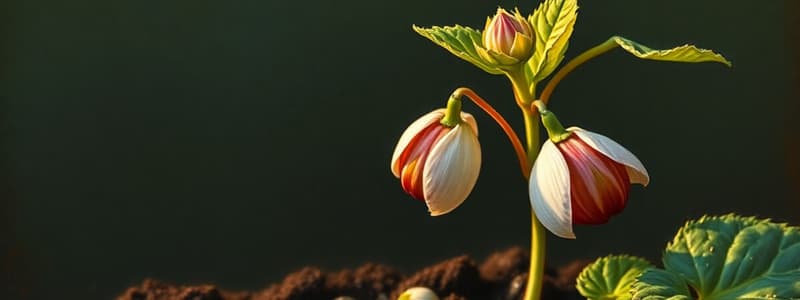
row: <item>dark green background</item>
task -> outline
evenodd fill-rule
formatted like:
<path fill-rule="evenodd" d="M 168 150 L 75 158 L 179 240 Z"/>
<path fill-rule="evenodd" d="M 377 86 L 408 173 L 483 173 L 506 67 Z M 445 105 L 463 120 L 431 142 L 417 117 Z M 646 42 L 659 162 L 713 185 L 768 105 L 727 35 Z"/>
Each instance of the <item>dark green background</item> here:
<path fill-rule="evenodd" d="M 479 259 L 496 248 L 528 244 L 529 218 L 526 184 L 520 179 L 512 149 L 497 126 L 470 104 L 464 107 L 479 119 L 483 157 L 481 177 L 469 200 L 451 214 L 432 219 L 423 204 L 406 196 L 388 169 L 393 146 L 404 128 L 418 116 L 443 105 L 454 87 L 469 86 L 488 99 L 519 128 L 521 123 L 505 78 L 487 75 L 413 33 L 410 24 L 433 25 L 458 23 L 480 28 L 499 3 L 488 1 L 99 1 L 18 0 L 1 3 L 2 46 L 0 72 L 1 163 L 0 284 L 7 298 L 45 298 L 60 294 L 73 299 L 107 299 L 148 276 L 180 283 L 214 282 L 227 289 L 257 289 L 308 263 L 334 270 L 368 261 L 390 263 L 405 271 L 465 252 Z M 735 63 L 732 70 L 718 64 L 683 64 L 637 61 L 620 50 L 599 58 L 574 71 L 555 92 L 551 106 L 563 122 L 606 134 L 635 152 L 651 173 L 650 187 L 633 187 L 628 209 L 605 226 L 578 227 L 576 241 L 549 237 L 548 258 L 551 263 L 623 252 L 655 258 L 683 221 L 708 213 L 736 212 L 800 224 L 800 150 L 796 64 L 797 5 L 787 1 L 606 0 L 582 2 L 568 58 L 616 33 L 656 48 L 689 43 L 718 50 Z M 499 5 L 531 11 L 534 1 L 502 1 Z"/>

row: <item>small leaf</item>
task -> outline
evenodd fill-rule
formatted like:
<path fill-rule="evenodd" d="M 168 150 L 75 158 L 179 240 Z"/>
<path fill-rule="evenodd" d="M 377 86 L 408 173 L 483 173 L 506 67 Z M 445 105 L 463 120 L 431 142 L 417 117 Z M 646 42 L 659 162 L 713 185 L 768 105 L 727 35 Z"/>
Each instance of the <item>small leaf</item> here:
<path fill-rule="evenodd" d="M 617 256 L 609 256 L 601 258 L 589 265 L 582 271 L 577 279 L 577 289 L 581 294 L 589 299 L 596 300 L 604 300 L 613 299 L 622 300 L 631 298 L 630 289 L 635 279 L 645 270 L 653 267 L 650 263 L 641 258 L 624 255 Z"/>
<path fill-rule="evenodd" d="M 644 59 L 666 61 L 691 63 L 706 62 L 717 62 L 722 63 L 730 67 L 732 63 L 725 59 L 722 55 L 715 53 L 711 50 L 703 49 L 698 48 L 692 45 L 685 45 L 666 50 L 655 50 L 641 44 L 619 36 L 615 36 L 610 39 L 617 43 L 623 49 L 637 57 Z"/>
<path fill-rule="evenodd" d="M 678 276 L 672 273 L 659 269 L 652 268 L 645 271 L 632 286 L 633 293 L 632 298 L 635 300 L 686 300 L 691 299 L 691 294 L 687 287 L 686 282 Z"/>
<path fill-rule="evenodd" d="M 662 259 L 666 270 L 678 277 L 692 288 L 700 299 L 718 300 L 739 299 L 800 299 L 800 228 L 773 223 L 768 220 L 741 217 L 730 214 L 716 217 L 704 217 L 696 221 L 687 222 L 668 246 Z M 642 284 L 634 286 L 635 297 L 644 299 L 653 296 L 691 296 L 687 290 L 676 289 L 671 291 L 664 289 L 663 276 L 643 276 L 638 279 Z M 659 293 L 653 292 L 656 287 L 660 287 Z"/>
<path fill-rule="evenodd" d="M 501 70 L 491 65 L 482 59 L 476 51 L 475 44 L 481 45 L 481 33 L 474 29 L 460 25 L 440 27 L 436 26 L 429 28 L 424 28 L 414 25 L 413 28 L 417 33 L 429 39 L 458 57 L 467 61 L 487 72 L 491 74 L 504 74 Z"/>
<path fill-rule="evenodd" d="M 527 63 L 526 72 L 532 76 L 534 82 L 540 81 L 548 76 L 560 63 L 563 59 L 568 46 L 569 39 L 572 33 L 575 22 L 577 18 L 577 0 L 545 0 L 533 13 L 529 18 L 529 21 L 534 30 L 535 36 L 534 53 Z"/>

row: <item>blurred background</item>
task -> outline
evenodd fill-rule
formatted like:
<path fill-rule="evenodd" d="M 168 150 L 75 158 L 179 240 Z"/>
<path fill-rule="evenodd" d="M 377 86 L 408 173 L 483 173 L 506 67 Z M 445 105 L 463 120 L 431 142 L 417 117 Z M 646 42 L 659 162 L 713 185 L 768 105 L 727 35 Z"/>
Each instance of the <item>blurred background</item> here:
<path fill-rule="evenodd" d="M 463 253 L 480 260 L 493 250 L 529 243 L 529 201 L 512 149 L 500 129 L 471 103 L 464 106 L 477 117 L 484 156 L 481 177 L 469 199 L 450 215 L 428 217 L 425 205 L 408 197 L 388 170 L 392 151 L 404 128 L 419 116 L 443 105 L 453 88 L 469 86 L 491 102 L 521 131 L 521 122 L 506 78 L 488 75 L 412 32 L 411 25 L 446 25 L 458 23 L 480 29 L 498 5 L 530 12 L 536 1 L 251 1 L 99 1 L 11 0 L 0 4 L 0 278 L 3 299 L 51 299 L 63 294 L 75 299 L 108 299 L 148 276 L 176 283 L 215 283 L 226 289 L 258 289 L 303 266 L 312 264 L 332 271 L 374 261 L 391 264 L 406 272 Z M 567 59 L 617 33 L 657 49 L 689 43 L 719 51 L 735 64 L 730 69 L 720 64 L 685 64 L 639 61 L 619 49 L 592 61 L 572 73 L 557 89 L 550 105 L 564 123 L 606 134 L 637 154 L 650 171 L 652 183 L 646 188 L 634 185 L 627 210 L 604 226 L 578 227 L 576 241 L 549 237 L 548 258 L 551 265 L 614 253 L 630 253 L 658 260 L 664 246 L 685 220 L 703 215 L 733 212 L 800 224 L 800 106 L 798 94 L 798 4 L 793 1 L 607 1 L 583 1 Z"/>

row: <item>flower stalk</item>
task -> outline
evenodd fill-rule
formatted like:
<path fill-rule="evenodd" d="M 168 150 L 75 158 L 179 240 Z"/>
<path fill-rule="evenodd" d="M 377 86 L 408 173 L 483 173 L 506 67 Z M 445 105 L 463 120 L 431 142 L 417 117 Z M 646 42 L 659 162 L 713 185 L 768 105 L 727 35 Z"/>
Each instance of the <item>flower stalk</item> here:
<path fill-rule="evenodd" d="M 549 138 L 553 143 L 558 143 L 562 141 L 567 139 L 572 133 L 566 130 L 564 127 L 552 112 L 547 109 L 545 104 L 540 100 L 535 100 L 532 105 L 532 109 L 538 109 L 542 123 L 547 131 Z"/>
<path fill-rule="evenodd" d="M 587 50 L 571 60 L 565 65 L 550 79 L 545 87 L 542 91 L 539 98 L 546 105 L 555 88 L 560 82 L 563 79 L 576 68 L 586 62 L 619 46 L 613 39 L 610 39 L 605 42 Z"/>
<path fill-rule="evenodd" d="M 527 164 L 532 167 L 540 150 L 539 123 L 539 117 L 535 106 L 531 106 L 535 101 L 535 85 L 526 79 L 523 72 L 508 72 L 507 76 L 511 82 L 514 91 L 515 99 L 522 112 L 525 126 Z M 546 245 L 546 232 L 543 226 L 539 221 L 533 209 L 531 207 L 531 241 L 529 275 L 523 300 L 538 300 L 541 296 L 543 282 L 544 264 Z M 530 175 L 530 166 L 524 175 L 527 181 Z"/>
<path fill-rule="evenodd" d="M 504 119 L 502 115 L 495 110 L 490 104 L 471 89 L 464 87 L 460 87 L 453 92 L 448 104 L 455 99 L 459 99 L 464 95 L 480 108 L 486 112 L 502 129 L 509 139 L 513 147 L 518 158 L 519 165 L 523 175 L 527 180 L 531 165 L 528 158 L 529 157 L 518 136 L 508 122 Z"/>
<path fill-rule="evenodd" d="M 444 116 L 440 122 L 443 125 L 452 128 L 461 123 L 461 116 L 460 118 L 461 110 L 461 100 L 458 98 L 450 97 L 447 104 L 446 108 L 444 112 Z"/>

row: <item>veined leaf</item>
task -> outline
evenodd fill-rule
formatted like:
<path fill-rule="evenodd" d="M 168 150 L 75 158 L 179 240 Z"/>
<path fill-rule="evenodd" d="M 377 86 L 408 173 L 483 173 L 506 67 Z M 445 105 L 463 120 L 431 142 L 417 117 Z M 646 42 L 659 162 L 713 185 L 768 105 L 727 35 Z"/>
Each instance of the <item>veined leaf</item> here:
<path fill-rule="evenodd" d="M 577 290 L 584 296 L 591 300 L 626 300 L 631 298 L 630 289 L 636 278 L 645 270 L 653 267 L 650 263 L 641 258 L 624 255 L 618 255 L 616 256 L 609 256 L 601 258 L 584 268 L 577 279 Z"/>
<path fill-rule="evenodd" d="M 800 299 L 800 228 L 773 223 L 768 220 L 762 220 L 731 215 L 715 217 L 704 217 L 696 221 L 690 221 L 680 230 L 674 239 L 667 247 L 663 259 L 665 269 L 685 282 L 682 287 L 680 282 L 659 273 L 639 277 L 639 283 L 633 286 L 634 299 L 661 299 L 676 296 L 692 297 L 686 285 L 690 286 L 698 298 L 706 300 L 757 299 Z"/>
<path fill-rule="evenodd" d="M 623 49 L 639 58 L 653 60 L 693 63 L 704 62 L 717 62 L 722 63 L 730 67 L 732 63 L 721 55 L 716 53 L 711 50 L 703 49 L 698 48 L 692 45 L 685 45 L 665 50 L 655 50 L 631 40 L 619 36 L 615 36 L 609 39 L 617 44 Z"/>
<path fill-rule="evenodd" d="M 691 299 L 691 294 L 685 281 L 677 275 L 664 270 L 652 268 L 645 271 L 632 286 L 632 292 L 635 291 L 632 299 L 639 300 L 687 300 Z"/>
<path fill-rule="evenodd" d="M 526 71 L 532 78 L 534 82 L 540 81 L 548 76 L 559 64 L 563 60 L 574 25 L 577 18 L 577 0 L 545 0 L 529 17 L 529 22 L 534 30 L 535 36 L 534 53 L 527 63 Z"/>
<path fill-rule="evenodd" d="M 436 26 L 429 28 L 424 28 L 414 25 L 413 30 L 432 41 L 438 45 L 446 49 L 453 54 L 462 59 L 467 61 L 491 74 L 503 74 L 503 72 L 497 68 L 486 63 L 478 54 L 475 49 L 476 44 L 481 45 L 481 33 L 477 30 L 467 27 L 459 25 L 442 27 Z"/>

